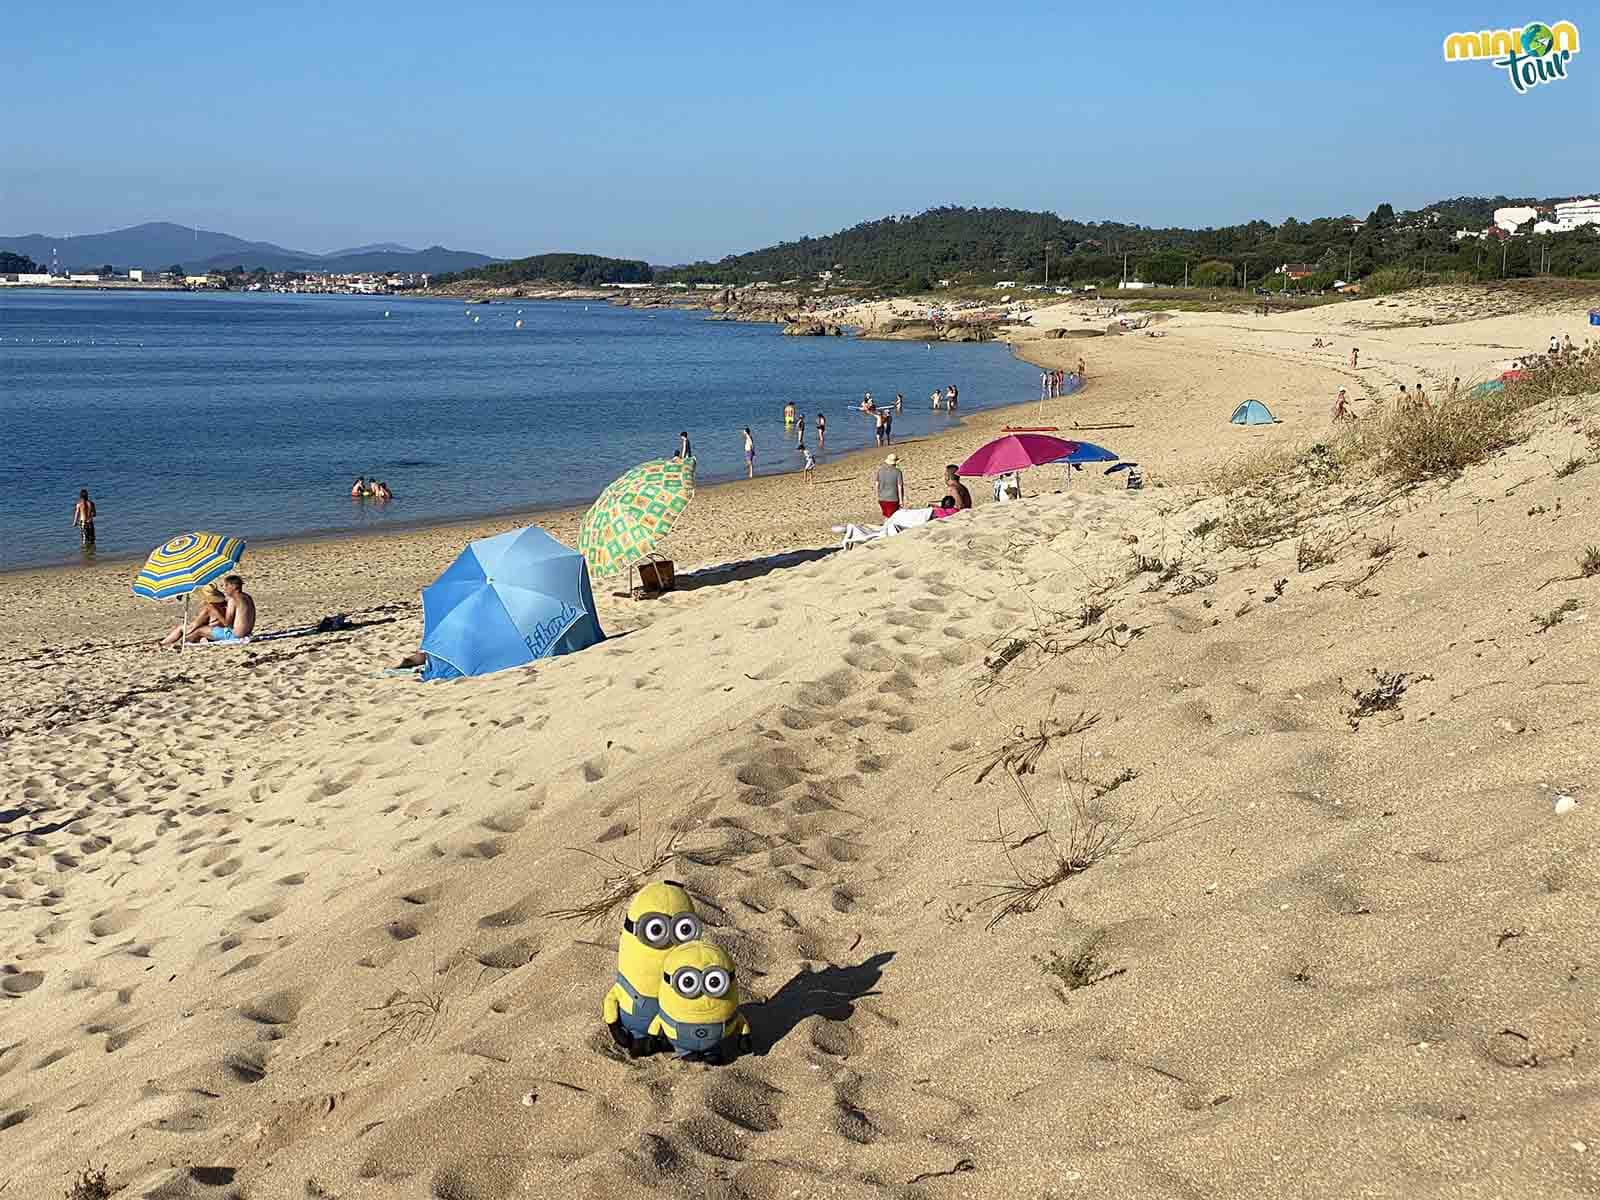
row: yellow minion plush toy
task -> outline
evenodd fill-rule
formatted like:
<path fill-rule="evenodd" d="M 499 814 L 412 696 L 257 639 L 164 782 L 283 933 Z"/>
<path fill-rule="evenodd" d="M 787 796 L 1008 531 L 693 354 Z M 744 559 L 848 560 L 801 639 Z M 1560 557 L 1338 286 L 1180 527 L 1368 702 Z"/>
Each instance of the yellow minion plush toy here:
<path fill-rule="evenodd" d="M 657 1014 L 663 960 L 675 946 L 697 941 L 703 929 L 687 890 L 678 882 L 666 881 L 647 885 L 630 900 L 623 922 L 618 951 L 616 977 L 603 1002 L 603 1017 L 615 1042 L 632 1056 L 647 1054 L 655 1047 L 650 1028 Z"/>
<path fill-rule="evenodd" d="M 676 947 L 665 956 L 661 969 L 658 1011 L 648 1032 L 669 1042 L 678 1057 L 721 1062 L 728 1062 L 736 1052 L 751 1049 L 751 1028 L 739 1008 L 740 999 L 731 957 L 720 947 L 705 940 Z"/>

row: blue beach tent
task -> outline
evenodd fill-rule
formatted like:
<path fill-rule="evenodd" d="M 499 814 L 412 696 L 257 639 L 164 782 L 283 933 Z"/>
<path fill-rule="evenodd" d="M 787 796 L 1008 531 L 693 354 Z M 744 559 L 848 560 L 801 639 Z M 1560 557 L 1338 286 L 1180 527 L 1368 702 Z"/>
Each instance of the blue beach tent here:
<path fill-rule="evenodd" d="M 471 543 L 434 583 L 423 589 L 424 630 L 420 648 L 429 656 L 423 679 L 485 674 L 526 664 L 540 658 L 575 652 L 605 639 L 597 619 L 585 558 L 538 527 L 527 527 Z"/>
<path fill-rule="evenodd" d="M 1275 419 L 1265 405 L 1260 401 L 1251 399 L 1241 404 L 1233 411 L 1231 418 L 1232 423 L 1240 425 L 1261 425 L 1274 423 Z"/>

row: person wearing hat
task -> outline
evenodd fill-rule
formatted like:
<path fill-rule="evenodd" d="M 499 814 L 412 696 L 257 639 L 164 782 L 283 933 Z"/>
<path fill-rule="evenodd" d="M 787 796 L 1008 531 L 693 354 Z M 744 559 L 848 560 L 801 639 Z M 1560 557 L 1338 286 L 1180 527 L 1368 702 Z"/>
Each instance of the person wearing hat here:
<path fill-rule="evenodd" d="M 879 468 L 876 474 L 877 497 L 883 517 L 886 519 L 894 515 L 904 503 L 905 495 L 905 484 L 903 474 L 898 466 L 897 454 L 889 454 L 884 461 L 884 465 Z"/>

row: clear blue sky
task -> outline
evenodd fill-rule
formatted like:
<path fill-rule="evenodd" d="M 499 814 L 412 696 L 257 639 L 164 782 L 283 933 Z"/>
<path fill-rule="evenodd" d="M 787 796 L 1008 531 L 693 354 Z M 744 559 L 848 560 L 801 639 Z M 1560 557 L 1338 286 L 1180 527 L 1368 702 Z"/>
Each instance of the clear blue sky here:
<path fill-rule="evenodd" d="M 636 3 L 326 3 L 240 5 L 172 0 L 156 5 L 85 0 L 7 9 L 0 131 L 0 234 L 91 232 L 162 219 L 318 251 L 375 241 L 446 245 L 509 256 L 562 248 L 641 257 L 660 263 L 728 253 L 945 203 L 1049 209 L 1069 217 L 1194 225 L 1368 211 L 1384 199 L 1402 208 L 1461 194 L 1551 194 L 1600 190 L 1600 16 L 1495 3 L 1217 6 L 1214 17 L 1187 3 L 1120 4 L 1094 13 L 1065 3 Z M 1445 33 L 1567 17 L 1590 44 L 1573 60 L 1570 78 L 1519 96 L 1493 66 L 1442 61 Z"/>

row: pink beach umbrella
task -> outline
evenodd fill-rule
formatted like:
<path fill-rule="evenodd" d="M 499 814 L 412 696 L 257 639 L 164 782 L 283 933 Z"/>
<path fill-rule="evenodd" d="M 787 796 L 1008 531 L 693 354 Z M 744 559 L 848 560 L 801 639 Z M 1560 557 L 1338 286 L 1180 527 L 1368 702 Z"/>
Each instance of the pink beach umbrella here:
<path fill-rule="evenodd" d="M 1058 461 L 1073 453 L 1079 447 L 1078 443 L 1045 435 L 1024 433 L 1006 435 L 981 447 L 960 465 L 959 472 L 965 476 L 994 476 Z"/>

